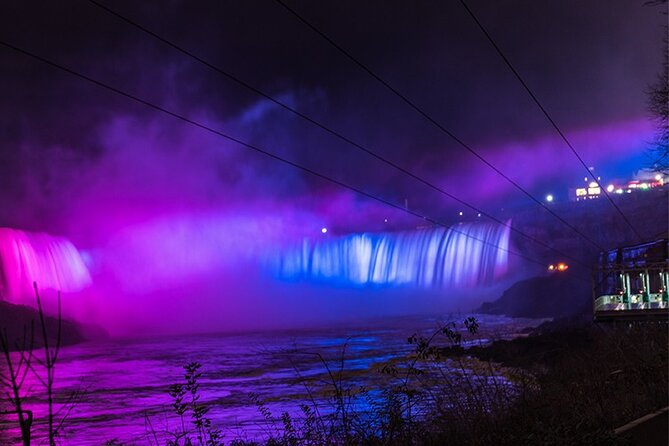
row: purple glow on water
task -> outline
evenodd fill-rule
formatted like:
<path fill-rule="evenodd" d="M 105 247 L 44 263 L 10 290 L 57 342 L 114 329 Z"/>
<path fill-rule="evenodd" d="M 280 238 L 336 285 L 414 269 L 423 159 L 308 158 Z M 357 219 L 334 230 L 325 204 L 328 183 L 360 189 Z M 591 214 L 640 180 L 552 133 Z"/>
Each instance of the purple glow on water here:
<path fill-rule="evenodd" d="M 462 224 L 450 229 L 438 228 L 392 233 L 371 234 L 367 233 L 350 235 L 334 239 L 322 240 L 305 239 L 300 246 L 281 254 L 277 267 L 278 275 L 281 279 L 331 282 L 354 285 L 410 286 L 429 287 L 485 285 L 504 274 L 508 266 L 509 228 L 491 224 Z"/>
<path fill-rule="evenodd" d="M 41 289 L 57 290 L 68 293 L 80 291 L 91 284 L 91 278 L 88 270 L 79 252 L 71 242 L 65 239 L 38 233 L 31 233 L 19 230 L 0 227 L 0 297 L 13 302 L 20 302 L 27 297 L 34 299 L 33 283 L 36 282 Z"/>

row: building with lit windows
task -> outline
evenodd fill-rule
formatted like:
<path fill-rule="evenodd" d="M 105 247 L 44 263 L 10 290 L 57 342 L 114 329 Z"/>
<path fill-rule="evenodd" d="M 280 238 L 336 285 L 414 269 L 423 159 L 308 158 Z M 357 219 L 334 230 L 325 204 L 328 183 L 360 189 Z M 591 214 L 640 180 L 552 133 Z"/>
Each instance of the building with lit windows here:
<path fill-rule="evenodd" d="M 659 174 L 655 174 L 652 178 L 648 178 L 631 180 L 625 183 L 608 183 L 606 186 L 606 193 L 616 195 L 629 194 L 637 192 L 641 192 L 662 187 L 666 185 L 667 178 Z M 600 198 L 604 193 L 596 181 L 589 181 L 586 187 L 570 188 L 569 195 L 570 201 L 586 201 Z M 599 184 L 604 185 L 598 176 Z M 583 180 L 587 181 L 588 177 Z"/>

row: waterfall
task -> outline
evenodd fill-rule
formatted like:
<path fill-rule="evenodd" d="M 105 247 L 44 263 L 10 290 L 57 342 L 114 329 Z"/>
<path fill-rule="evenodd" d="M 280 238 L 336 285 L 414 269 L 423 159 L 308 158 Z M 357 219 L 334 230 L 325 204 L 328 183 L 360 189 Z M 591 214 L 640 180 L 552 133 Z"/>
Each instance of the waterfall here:
<path fill-rule="evenodd" d="M 0 298 L 11 301 L 17 301 L 33 295 L 33 282 L 36 282 L 40 289 L 51 289 L 66 292 L 75 292 L 81 290 L 90 284 L 91 278 L 79 252 L 70 241 L 63 238 L 55 237 L 40 233 L 32 233 L 20 230 L 7 228 L 0 228 Z"/>
<path fill-rule="evenodd" d="M 508 264 L 509 227 L 495 224 L 465 223 L 448 228 L 435 228 L 393 233 L 366 233 L 316 240 L 305 239 L 300 245 L 284 252 L 276 263 L 276 273 L 281 279 L 330 282 L 348 285 L 408 286 L 427 287 L 472 286 L 489 284 L 506 272 Z"/>

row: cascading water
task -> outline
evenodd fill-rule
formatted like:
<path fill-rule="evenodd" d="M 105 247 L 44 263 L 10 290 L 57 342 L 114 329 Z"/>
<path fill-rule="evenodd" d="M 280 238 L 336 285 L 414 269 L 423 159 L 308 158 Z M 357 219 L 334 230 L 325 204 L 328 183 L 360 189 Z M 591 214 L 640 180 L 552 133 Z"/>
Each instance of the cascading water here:
<path fill-rule="evenodd" d="M 312 280 L 353 285 L 364 285 L 437 287 L 486 285 L 505 273 L 508 265 L 509 227 L 492 224 L 466 223 L 448 229 L 436 228 L 393 233 L 365 234 L 355 234 L 333 239 L 314 240 L 304 240 L 301 246 L 288 251 L 281 255 L 276 266 L 279 277 L 288 280 Z"/>
<path fill-rule="evenodd" d="M 0 228 L 0 298 L 10 301 L 18 302 L 34 294 L 33 283 L 37 283 L 39 289 L 51 289 L 66 292 L 76 292 L 82 290 L 91 283 L 91 278 L 79 252 L 69 240 L 63 238 L 55 237 L 40 233 L 32 233 L 10 228 Z"/>

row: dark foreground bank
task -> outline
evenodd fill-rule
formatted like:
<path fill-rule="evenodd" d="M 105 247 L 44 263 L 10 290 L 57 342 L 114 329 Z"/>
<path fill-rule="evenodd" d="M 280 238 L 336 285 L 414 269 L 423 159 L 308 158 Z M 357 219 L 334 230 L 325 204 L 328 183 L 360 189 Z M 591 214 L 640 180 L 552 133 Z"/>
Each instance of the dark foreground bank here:
<path fill-rule="evenodd" d="M 129 343 L 109 343 L 109 353 L 93 349 L 87 362 L 80 353 L 70 358 L 81 374 L 92 366 L 97 392 L 104 396 L 105 405 L 97 408 L 84 398 L 78 404 L 86 409 L 77 420 L 77 406 L 53 437 L 67 445 L 68 429 L 101 421 L 118 427 L 119 437 L 94 435 L 95 444 L 123 444 L 235 446 L 362 445 L 591 445 L 632 444 L 633 437 L 615 434 L 619 427 L 668 405 L 668 339 L 666 323 L 595 324 L 585 309 L 540 325 L 511 340 L 495 339 L 495 318 L 459 317 L 434 329 L 433 322 L 402 340 L 405 329 L 389 332 L 388 327 L 364 328 L 355 340 L 347 333 L 325 332 L 306 343 L 307 335 L 298 335 L 302 345 L 287 349 L 288 339 L 276 344 L 282 348 L 258 350 L 244 344 L 249 336 L 224 338 L 209 337 L 147 340 L 141 350 Z M 561 294 L 562 279 L 552 278 L 547 283 L 530 282 L 530 288 L 516 287 L 513 293 L 506 292 L 497 308 L 523 308 L 513 302 L 513 296 L 531 302 L 535 311 L 545 311 L 536 302 L 552 293 Z M 142 432 L 132 437 L 122 434 L 130 419 L 109 411 L 141 405 Z M 217 425 L 222 413 L 240 423 L 237 429 Z M 264 392 L 272 381 L 280 383 L 275 393 Z M 570 304 L 568 308 L 583 308 L 583 296 Z M 253 412 L 244 425 L 241 408 Z M 276 335 L 262 335 L 263 343 L 276 341 Z M 409 330 L 417 329 L 412 320 Z"/>

